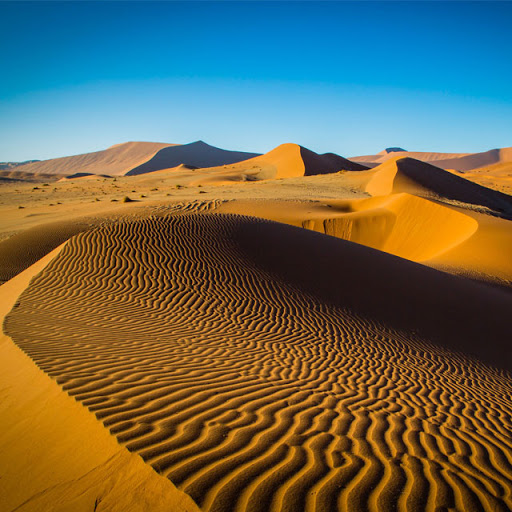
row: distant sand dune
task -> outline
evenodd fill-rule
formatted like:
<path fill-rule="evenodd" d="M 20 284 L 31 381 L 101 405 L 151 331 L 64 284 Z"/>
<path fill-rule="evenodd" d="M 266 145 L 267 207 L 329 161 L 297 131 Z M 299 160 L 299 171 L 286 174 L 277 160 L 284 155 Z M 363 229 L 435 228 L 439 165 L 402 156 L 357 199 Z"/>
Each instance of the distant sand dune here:
<path fill-rule="evenodd" d="M 486 365 L 485 361 L 512 370 L 509 321 L 511 295 L 349 242 L 284 225 L 251 218 L 207 213 L 150 218 L 132 223 L 121 222 L 74 236 L 55 260 L 36 277 L 7 318 L 5 326 L 13 340 L 72 395 L 96 414 L 119 440 L 188 494 L 206 511 L 249 510 L 488 510 L 509 511 L 512 506 L 512 380 L 509 373 Z"/>
<path fill-rule="evenodd" d="M 236 163 L 242 161 L 252 158 L 259 154 L 253 153 L 223 150 L 209 145 L 201 141 L 198 141 L 193 143 L 176 146 L 172 146 L 162 149 L 146 162 L 132 169 L 125 174 L 129 176 L 143 174 L 179 166 L 182 164 L 196 168 L 204 168 Z"/>
<path fill-rule="evenodd" d="M 47 160 L 25 164 L 16 168 L 18 172 L 38 174 L 63 175 L 81 173 L 121 175 L 148 160 L 161 149 L 172 145 L 164 143 L 142 142 L 129 142 L 115 145 L 105 150 L 78 155 Z"/>
<path fill-rule="evenodd" d="M 267 153 L 232 165 L 207 169 L 201 169 L 196 180 L 192 182 L 193 186 L 199 184 L 222 185 L 244 181 L 255 181 L 271 179 L 279 179 L 337 173 L 341 171 L 362 171 L 368 169 L 364 166 L 350 161 L 338 155 L 331 153 L 320 155 L 296 144 L 288 143 L 279 146 Z"/>
<path fill-rule="evenodd" d="M 284 178 L 334 173 L 342 170 L 357 171 L 366 169 L 364 166 L 350 161 L 340 156 L 331 153 L 322 155 L 317 154 L 303 147 L 296 144 L 282 144 L 273 150 L 261 156 L 251 160 L 252 163 L 264 164 L 272 166 L 275 171 L 274 178 Z"/>
<path fill-rule="evenodd" d="M 397 158 L 380 165 L 373 170 L 375 174 L 366 187 L 366 191 L 373 196 L 387 195 L 392 193 L 405 192 L 431 198 L 439 197 L 464 203 L 483 206 L 504 214 L 508 217 L 512 217 L 512 197 L 477 184 L 432 165 L 409 158 Z"/>
<path fill-rule="evenodd" d="M 359 156 L 350 158 L 352 161 L 364 164 L 381 164 L 392 159 L 401 158 L 411 158 L 425 162 L 429 162 L 438 167 L 445 169 L 451 169 L 459 171 L 468 171 L 499 163 L 512 162 L 512 147 L 507 148 L 493 149 L 488 151 L 476 153 L 446 153 L 424 152 L 410 152 L 406 151 L 398 152 L 382 152 L 376 155 Z"/>

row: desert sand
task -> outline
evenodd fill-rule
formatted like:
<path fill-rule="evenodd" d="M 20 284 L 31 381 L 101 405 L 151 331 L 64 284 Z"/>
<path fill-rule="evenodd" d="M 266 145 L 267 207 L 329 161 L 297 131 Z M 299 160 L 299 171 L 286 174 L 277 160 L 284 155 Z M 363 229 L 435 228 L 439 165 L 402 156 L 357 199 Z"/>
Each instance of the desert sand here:
<path fill-rule="evenodd" d="M 512 200 L 492 178 L 507 173 L 506 150 L 486 174 L 482 167 L 463 173 L 437 166 L 437 162 L 467 158 L 467 154 L 421 160 L 415 152 L 383 152 L 381 162 L 317 154 L 294 144 L 284 144 L 266 154 L 218 165 L 218 151 L 199 152 L 211 165 L 197 170 L 189 157 L 178 163 L 168 151 L 181 146 L 165 145 L 138 165 L 144 172 L 102 170 L 63 172 L 45 163 L 44 181 L 5 181 L 0 184 L 0 269 L 3 327 L 1 365 L 0 501 L 4 510 L 208 510 L 213 511 L 506 510 L 512 509 L 512 357 L 509 316 L 512 309 Z"/>

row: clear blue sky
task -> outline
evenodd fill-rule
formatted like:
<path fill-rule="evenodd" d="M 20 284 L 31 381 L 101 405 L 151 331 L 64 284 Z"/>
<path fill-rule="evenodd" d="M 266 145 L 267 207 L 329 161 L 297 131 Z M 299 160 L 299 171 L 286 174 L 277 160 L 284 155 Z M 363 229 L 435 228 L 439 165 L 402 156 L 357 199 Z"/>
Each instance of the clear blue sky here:
<path fill-rule="evenodd" d="M 185 143 L 200 139 L 222 148 L 264 152 L 283 142 L 296 142 L 318 152 L 332 151 L 347 156 L 373 153 L 390 146 L 401 146 L 410 150 L 471 152 L 512 145 L 512 2 L 280 2 L 33 2 L 0 2 L 0 161 L 17 161 L 33 158 L 42 159 L 97 150 L 122 141 L 138 140 Z"/>

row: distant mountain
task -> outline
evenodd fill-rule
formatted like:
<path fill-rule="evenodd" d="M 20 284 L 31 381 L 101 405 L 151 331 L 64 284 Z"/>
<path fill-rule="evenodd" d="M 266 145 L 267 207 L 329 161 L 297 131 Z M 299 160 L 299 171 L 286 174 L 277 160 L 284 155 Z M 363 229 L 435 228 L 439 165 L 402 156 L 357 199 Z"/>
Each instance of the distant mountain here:
<path fill-rule="evenodd" d="M 163 148 L 145 162 L 125 173 L 128 176 L 148 173 L 164 169 L 176 167 L 182 164 L 198 168 L 204 168 L 213 167 L 231 164 L 250 159 L 260 155 L 257 153 L 253 153 L 224 150 L 210 145 L 202 141 L 198 141 L 193 143 L 182 145 Z"/>

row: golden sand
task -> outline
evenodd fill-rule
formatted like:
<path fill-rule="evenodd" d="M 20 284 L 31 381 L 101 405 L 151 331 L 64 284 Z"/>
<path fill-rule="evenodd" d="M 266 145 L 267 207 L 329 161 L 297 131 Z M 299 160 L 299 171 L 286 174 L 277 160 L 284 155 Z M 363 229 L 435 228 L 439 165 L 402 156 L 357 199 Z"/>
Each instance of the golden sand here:
<path fill-rule="evenodd" d="M 438 510 L 510 510 L 512 506 L 512 359 L 509 318 L 512 307 L 512 239 L 509 196 L 472 183 L 459 175 L 412 159 L 391 158 L 372 170 L 344 171 L 337 156 L 309 154 L 297 145 L 282 145 L 266 155 L 228 166 L 196 170 L 182 166 L 145 175 L 116 178 L 73 179 L 46 187 L 22 183 L 2 184 L 0 270 L 7 281 L 0 289 L 5 334 L 1 343 L 0 496 L 5 510 L 195 510 L 227 511 Z M 319 164 L 328 174 L 307 176 Z"/>

